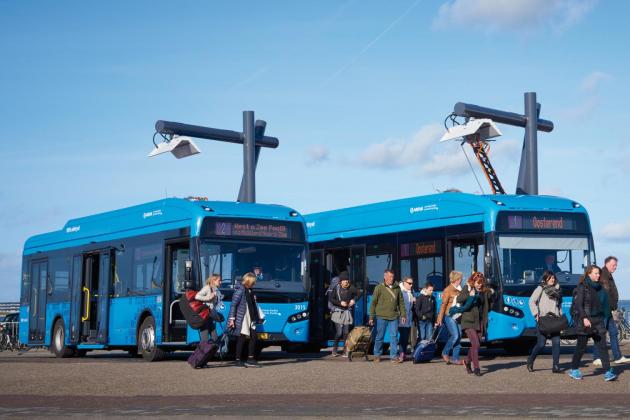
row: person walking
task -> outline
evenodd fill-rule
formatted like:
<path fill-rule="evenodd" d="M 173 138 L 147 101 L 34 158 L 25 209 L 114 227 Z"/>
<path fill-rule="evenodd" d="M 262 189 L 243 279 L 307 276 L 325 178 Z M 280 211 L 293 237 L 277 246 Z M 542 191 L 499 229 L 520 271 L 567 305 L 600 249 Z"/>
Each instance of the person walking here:
<path fill-rule="evenodd" d="M 331 319 L 335 326 L 336 331 L 332 353 L 333 358 L 339 356 L 338 349 L 338 345 L 340 340 L 344 341 L 344 348 L 343 355 L 346 356 L 345 343 L 350 327 L 354 323 L 352 312 L 354 308 L 355 302 L 358 296 L 356 288 L 350 284 L 349 275 L 348 271 L 342 271 L 339 275 L 339 284 L 337 284 L 329 295 L 330 305 L 332 306 Z"/>
<path fill-rule="evenodd" d="M 384 281 L 375 287 L 372 297 L 372 301 L 370 306 L 369 325 L 372 326 L 376 325 L 376 329 L 374 349 L 374 362 L 380 362 L 385 332 L 389 329 L 390 345 L 390 359 L 392 363 L 400 363 L 397 351 L 398 346 L 397 337 L 399 320 L 405 324 L 407 315 L 403 298 L 399 285 L 394 283 L 394 272 L 388 268 L 384 272 Z"/>
<path fill-rule="evenodd" d="M 205 303 L 209 307 L 211 311 L 214 310 L 218 311 L 223 299 L 223 296 L 219 289 L 221 282 L 221 274 L 214 273 L 207 278 L 205 286 L 196 294 L 195 299 Z M 218 339 L 214 322 L 212 322 L 209 327 L 212 339 L 216 343 Z M 207 330 L 206 332 L 206 342 L 207 340 Z"/>
<path fill-rule="evenodd" d="M 616 284 L 612 274 L 617 270 L 618 260 L 615 256 L 610 256 L 605 259 L 604 266 L 601 271 L 600 282 L 608 294 L 609 303 L 611 314 L 605 326 L 610 339 L 611 349 L 613 356 L 613 363 L 620 364 L 630 362 L 630 358 L 627 358 L 621 353 L 618 338 L 618 329 L 616 323 L 617 317 L 619 317 L 618 310 L 618 306 L 619 296 Z M 601 368 L 602 364 L 599 354 L 599 350 L 597 346 L 593 346 L 593 364 Z"/>
<path fill-rule="evenodd" d="M 534 290 L 529 300 L 529 307 L 532 314 L 538 323 L 540 317 L 552 314 L 558 317 L 562 316 L 562 294 L 560 290 L 560 286 L 553 272 L 547 269 L 543 274 L 540 285 Z M 537 326 L 537 343 L 532 349 L 527 361 L 527 368 L 529 372 L 534 372 L 534 362 L 539 353 L 544 349 L 547 339 L 551 339 L 552 343 L 552 373 L 560 373 L 559 363 L 560 349 L 560 332 L 553 334 L 548 337 L 542 334 Z"/>
<path fill-rule="evenodd" d="M 434 295 L 433 297 L 434 286 L 431 282 L 427 282 L 421 291 L 419 296 L 416 301 L 415 310 L 418 323 L 418 336 L 420 340 L 430 340 L 432 337 L 436 314 L 436 303 Z"/>
<path fill-rule="evenodd" d="M 228 318 L 228 328 L 233 328 L 233 335 L 237 337 L 236 350 L 236 367 L 248 367 L 257 368 L 261 366 L 258 364 L 256 352 L 257 338 L 256 326 L 262 322 L 262 316 L 257 304 L 256 297 L 253 291 L 253 287 L 256 282 L 256 275 L 248 271 L 242 278 L 241 284 L 237 286 L 234 292 Z M 248 346 L 245 345 L 247 341 Z M 248 360 L 252 357 L 251 361 Z"/>
<path fill-rule="evenodd" d="M 401 318 L 398 328 L 400 337 L 399 340 L 399 358 L 401 363 L 404 362 L 410 334 L 413 323 L 413 309 L 416 299 L 413 293 L 413 278 L 407 275 L 400 284 L 400 288 L 404 302 L 406 314 L 408 315 L 406 318 Z M 407 322 L 403 322 L 404 319 Z"/>
<path fill-rule="evenodd" d="M 594 345 L 598 347 L 600 357 L 604 371 L 604 381 L 614 381 L 617 377 L 610 366 L 609 356 L 606 344 L 606 324 L 611 314 L 610 305 L 607 292 L 600 282 L 600 268 L 596 265 L 588 265 L 584 274 L 581 278 L 574 294 L 574 299 L 572 307 L 572 313 L 578 332 L 577 342 L 571 365 L 569 376 L 574 379 L 581 380 L 583 376 L 579 369 L 580 362 L 586 350 L 589 337 L 593 338 Z"/>
<path fill-rule="evenodd" d="M 444 324 L 448 331 L 448 339 L 442 352 L 442 358 L 448 364 L 452 364 L 461 365 L 460 355 L 461 347 L 461 331 L 457 319 L 462 315 L 458 314 L 454 314 L 454 318 L 448 315 L 448 310 L 457 305 L 456 299 L 462 290 L 461 284 L 463 275 L 460 271 L 452 271 L 449 275 L 450 285 L 442 292 L 442 300 L 436 324 L 436 328 Z M 448 357 L 452 354 L 451 358 Z"/>
<path fill-rule="evenodd" d="M 457 298 L 457 303 L 463 306 L 451 308 L 450 314 L 461 311 L 461 328 L 469 340 L 471 346 L 463 363 L 468 373 L 477 376 L 482 376 L 479 363 L 479 351 L 481 341 L 485 334 L 488 320 L 489 301 L 492 290 L 487 286 L 484 274 L 479 272 L 473 272 Z"/>

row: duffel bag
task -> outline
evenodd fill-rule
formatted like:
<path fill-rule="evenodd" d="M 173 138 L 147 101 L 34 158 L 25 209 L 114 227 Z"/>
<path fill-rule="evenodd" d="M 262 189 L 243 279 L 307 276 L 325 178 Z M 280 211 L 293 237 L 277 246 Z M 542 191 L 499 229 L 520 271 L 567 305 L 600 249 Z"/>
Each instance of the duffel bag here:
<path fill-rule="evenodd" d="M 217 311 L 212 310 L 202 302 L 197 300 L 195 297 L 197 292 L 192 290 L 188 290 L 181 296 L 179 303 L 180 309 L 185 319 L 193 329 L 202 329 L 209 325 L 212 321 L 223 322 L 225 317 Z"/>
<path fill-rule="evenodd" d="M 545 335 L 549 335 L 558 334 L 562 331 L 567 329 L 569 325 L 568 319 L 566 315 L 558 316 L 553 314 L 549 314 L 544 316 L 539 317 L 538 322 L 538 328 L 541 334 Z"/>

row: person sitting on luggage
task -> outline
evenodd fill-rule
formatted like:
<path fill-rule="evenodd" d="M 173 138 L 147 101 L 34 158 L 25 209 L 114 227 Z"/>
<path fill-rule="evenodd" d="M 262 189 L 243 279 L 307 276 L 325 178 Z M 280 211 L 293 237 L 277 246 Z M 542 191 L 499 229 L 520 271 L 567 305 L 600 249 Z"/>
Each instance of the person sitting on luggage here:
<path fill-rule="evenodd" d="M 404 362 L 410 334 L 411 328 L 413 321 L 412 316 L 408 316 L 403 322 L 402 318 L 398 327 L 400 337 L 399 338 L 399 358 L 401 363 Z M 411 315 L 413 313 L 413 309 L 416 299 L 413 293 L 413 278 L 407 275 L 400 284 L 400 288 L 404 301 L 406 313 Z"/>
<path fill-rule="evenodd" d="M 241 283 L 235 290 L 232 299 L 228 321 L 228 328 L 233 328 L 233 335 L 237 337 L 236 352 L 236 367 L 252 367 L 256 368 L 260 367 L 257 361 L 256 351 L 257 337 L 256 325 L 262 323 L 262 316 L 257 304 L 256 297 L 253 291 L 253 287 L 256 282 L 256 277 L 253 273 L 249 272 L 243 275 Z M 249 346 L 244 346 L 247 341 Z M 250 363 L 249 357 L 253 358 Z"/>
<path fill-rule="evenodd" d="M 195 299 L 205 303 L 211 310 L 219 310 L 223 299 L 223 296 L 219 289 L 221 282 L 221 274 L 214 273 L 207 278 L 205 286 L 196 294 Z M 214 327 L 214 323 L 211 323 L 210 328 L 212 339 L 215 343 L 218 339 L 218 336 Z"/>
<path fill-rule="evenodd" d="M 426 340 L 430 340 L 432 337 L 436 313 L 436 301 L 434 295 L 433 297 L 434 285 L 430 282 L 426 282 L 424 287 L 421 291 L 419 296 L 416 301 L 415 309 L 418 322 L 418 336 L 421 341 Z"/>
<path fill-rule="evenodd" d="M 329 295 L 329 299 L 332 306 L 331 319 L 335 326 L 336 331 L 332 353 L 333 358 L 339 356 L 338 349 L 339 340 L 343 340 L 345 343 L 350 327 L 354 322 L 352 313 L 357 296 L 356 288 L 350 284 L 349 275 L 347 271 L 342 271 L 339 275 L 339 284 L 337 284 Z M 346 356 L 345 345 L 344 343 L 344 357 Z"/>

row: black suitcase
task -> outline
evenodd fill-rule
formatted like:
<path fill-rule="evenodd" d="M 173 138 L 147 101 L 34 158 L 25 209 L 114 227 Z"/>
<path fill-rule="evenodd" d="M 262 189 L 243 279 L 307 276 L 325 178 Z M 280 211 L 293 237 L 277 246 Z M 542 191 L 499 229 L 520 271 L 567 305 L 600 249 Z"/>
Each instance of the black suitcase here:
<path fill-rule="evenodd" d="M 218 347 L 215 343 L 211 342 L 207 342 L 201 341 L 191 356 L 190 356 L 187 361 L 194 369 L 203 368 L 214 355 L 217 351 Z"/>

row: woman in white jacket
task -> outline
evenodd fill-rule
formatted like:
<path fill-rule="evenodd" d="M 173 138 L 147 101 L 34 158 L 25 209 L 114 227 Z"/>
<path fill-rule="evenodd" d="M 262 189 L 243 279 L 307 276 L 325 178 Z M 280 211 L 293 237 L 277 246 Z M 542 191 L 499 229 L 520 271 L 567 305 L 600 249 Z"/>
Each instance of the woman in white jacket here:
<path fill-rule="evenodd" d="M 562 295 L 559 284 L 553 272 L 551 271 L 545 271 L 542 276 L 541 283 L 534 291 L 529 300 L 529 306 L 532 314 L 538 323 L 540 317 L 551 314 L 558 316 L 562 315 L 561 305 L 562 301 Z M 527 367 L 528 371 L 533 372 L 533 368 L 534 362 L 537 356 L 544 348 L 548 337 L 544 336 L 537 328 L 537 342 L 532 351 L 527 361 Z M 560 333 L 549 336 L 552 342 L 552 358 L 553 360 L 552 373 L 560 373 L 559 363 L 560 349 Z"/>
<path fill-rule="evenodd" d="M 195 299 L 204 303 L 212 310 L 219 311 L 223 297 L 223 296 L 219 289 L 221 282 L 221 274 L 214 273 L 207 278 L 205 286 L 196 294 Z M 210 327 L 210 333 L 213 341 L 217 343 L 218 335 L 214 326 L 214 322 Z"/>
<path fill-rule="evenodd" d="M 399 343 L 399 359 L 401 363 L 405 360 L 405 355 L 409 339 L 410 331 L 413 324 L 413 310 L 412 310 L 415 300 L 413 293 L 413 277 L 406 276 L 400 284 L 400 287 L 404 301 L 407 316 L 405 319 L 405 323 L 399 323 L 399 332 L 400 336 Z"/>

